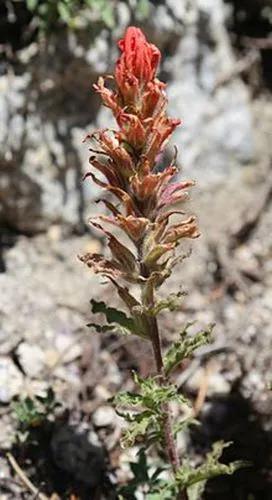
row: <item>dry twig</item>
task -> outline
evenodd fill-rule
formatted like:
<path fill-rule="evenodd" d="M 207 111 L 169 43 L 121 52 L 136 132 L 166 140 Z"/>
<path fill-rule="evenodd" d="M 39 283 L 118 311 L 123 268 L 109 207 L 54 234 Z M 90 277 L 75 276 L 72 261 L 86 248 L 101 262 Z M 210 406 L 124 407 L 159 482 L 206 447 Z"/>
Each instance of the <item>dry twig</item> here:
<path fill-rule="evenodd" d="M 33 493 L 33 494 L 37 500 L 50 500 L 49 497 L 48 497 L 39 491 L 27 477 L 24 472 L 19 465 L 14 457 L 11 453 L 7 453 L 7 458 L 12 468 L 16 473 L 26 488 Z"/>

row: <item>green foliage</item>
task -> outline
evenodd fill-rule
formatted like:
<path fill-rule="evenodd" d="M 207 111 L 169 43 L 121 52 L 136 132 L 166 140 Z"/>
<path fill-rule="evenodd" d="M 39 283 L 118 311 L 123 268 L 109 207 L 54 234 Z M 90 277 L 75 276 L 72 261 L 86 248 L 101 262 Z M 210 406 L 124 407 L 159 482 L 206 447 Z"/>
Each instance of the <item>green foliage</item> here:
<path fill-rule="evenodd" d="M 169 349 L 165 356 L 164 360 L 165 372 L 167 376 L 171 371 L 173 371 L 182 360 L 191 356 L 196 349 L 204 345 L 208 344 L 211 340 L 211 336 L 214 325 L 210 325 L 210 327 L 206 330 L 202 330 L 192 336 L 188 336 L 188 329 L 195 323 L 187 323 L 185 327 L 179 335 L 180 336 L 180 340 L 174 343 Z"/>
<path fill-rule="evenodd" d="M 160 383 L 159 376 L 153 377 L 148 377 L 144 379 L 134 372 L 134 381 L 141 388 L 141 393 L 122 392 L 117 395 L 115 401 L 119 404 L 124 405 L 139 406 L 145 407 L 157 413 L 161 411 L 159 406 L 172 401 L 176 401 L 183 404 L 189 402 L 182 395 L 177 392 L 177 387 L 173 384 L 167 382 Z"/>
<path fill-rule="evenodd" d="M 160 312 L 167 309 L 168 310 L 172 312 L 176 310 L 180 309 L 181 304 L 183 299 L 186 294 L 186 292 L 181 291 L 177 293 L 171 293 L 167 298 L 163 299 L 157 301 L 154 306 L 150 307 L 137 306 L 133 308 L 136 312 L 137 310 L 150 316 L 156 317 Z"/>
<path fill-rule="evenodd" d="M 96 329 L 96 331 L 101 332 L 118 331 L 124 334 L 134 334 L 141 337 L 146 338 L 146 332 L 143 325 L 140 320 L 136 317 L 128 317 L 124 312 L 112 307 L 108 307 L 103 301 L 95 301 L 93 298 L 91 301 L 92 310 L 93 314 L 102 313 L 105 317 L 107 321 L 107 324 L 102 326 L 95 323 L 90 323 L 86 326 Z"/>
<path fill-rule="evenodd" d="M 199 421 L 192 417 L 185 418 L 187 419 L 177 421 L 173 426 L 173 434 L 175 438 L 180 432 L 183 432 L 187 430 L 188 428 L 189 427 L 195 425 L 195 426 L 199 426 L 200 425 Z"/>
<path fill-rule="evenodd" d="M 207 454 L 206 461 L 198 467 L 191 467 L 188 462 L 184 461 L 182 466 L 178 471 L 176 475 L 176 483 L 178 487 L 187 488 L 188 490 L 190 500 L 195 500 L 199 499 L 201 494 L 204 490 L 207 480 L 220 475 L 231 475 L 237 470 L 243 467 L 249 466 L 250 462 L 236 461 L 227 465 L 219 462 L 219 461 L 224 449 L 232 444 L 231 442 L 225 444 L 222 440 L 213 444 L 212 451 Z"/>
<path fill-rule="evenodd" d="M 183 464 L 177 472 L 174 479 L 170 479 L 167 481 L 157 481 L 150 489 L 150 493 L 145 497 L 149 500 L 169 500 L 177 497 L 180 490 L 187 490 L 189 500 L 200 500 L 204 491 L 206 483 L 208 480 L 220 475 L 231 474 L 242 467 L 250 466 L 249 462 L 236 461 L 226 465 L 219 462 L 221 456 L 224 449 L 232 443 L 225 443 L 220 441 L 213 444 L 211 452 L 207 454 L 206 461 L 198 467 L 191 466 L 188 461 L 184 460 Z"/>
<path fill-rule="evenodd" d="M 53 415 L 55 411 L 60 405 L 56 400 L 54 391 L 50 387 L 45 396 L 36 396 L 33 398 L 27 397 L 13 404 L 13 409 L 21 429 L 28 429 L 28 428 L 41 426 L 45 421 Z"/>
<path fill-rule="evenodd" d="M 165 416 L 164 411 L 164 406 L 169 403 L 175 401 L 181 404 L 188 404 L 187 400 L 180 394 L 179 394 L 175 385 L 160 381 L 159 377 L 150 377 L 143 379 L 134 372 L 134 380 L 140 389 L 140 393 L 128 392 L 121 392 L 115 396 L 114 403 L 117 409 L 117 413 L 125 418 L 129 425 L 120 443 L 125 447 L 132 446 L 139 437 L 146 437 L 146 442 L 150 444 L 153 440 L 161 441 L 163 434 L 162 428 Z"/>
<path fill-rule="evenodd" d="M 96 21 L 100 22 L 110 29 L 114 27 L 115 23 L 114 10 L 114 2 L 111 0 L 27 0 L 26 3 L 28 8 L 34 15 L 38 23 L 39 27 L 42 31 L 50 31 L 56 28 L 60 25 L 66 26 L 70 28 L 74 28 L 83 23 L 79 22 L 81 16 L 86 18 L 87 14 L 91 13 Z"/>
<path fill-rule="evenodd" d="M 162 467 L 156 467 L 155 470 L 151 471 L 151 467 L 148 463 L 146 453 L 142 447 L 137 454 L 137 462 L 130 462 L 129 464 L 131 472 L 133 476 L 132 478 L 126 485 L 119 488 L 119 498 L 135 500 L 136 496 L 135 495 L 139 490 L 145 493 L 151 490 L 159 484 L 159 476 L 165 469 Z"/>
<path fill-rule="evenodd" d="M 116 4 L 115 0 L 26 0 L 26 6 L 34 15 L 37 23 L 40 30 L 45 32 L 52 31 L 62 25 L 72 29 L 92 24 L 94 22 L 99 23 L 103 26 L 109 29 L 113 29 L 117 23 L 115 14 Z M 135 1 L 129 0 L 126 1 L 135 12 L 136 19 L 142 21 L 148 17 L 150 10 L 150 0 L 137 0 Z"/>
<path fill-rule="evenodd" d="M 141 451 L 136 464 L 130 464 L 134 476 L 132 480 L 120 490 L 121 497 L 134 500 L 136 491 L 143 491 L 147 500 L 169 500 L 177 497 L 179 491 L 186 489 L 190 500 L 199 500 L 204 490 L 207 480 L 219 475 L 228 474 L 233 474 L 236 470 L 250 464 L 240 461 L 236 461 L 227 465 L 219 462 L 223 450 L 232 443 L 219 442 L 214 444 L 211 452 L 207 454 L 205 462 L 197 467 L 193 466 L 185 459 L 173 479 L 165 480 L 160 479 L 160 474 L 165 468 L 157 468 L 155 475 L 150 475 L 145 453 Z M 183 404 L 188 404 L 187 400 L 179 394 L 176 387 L 168 382 L 162 381 L 159 376 L 143 379 L 134 373 L 134 381 L 139 386 L 140 392 L 120 392 L 114 399 L 118 414 L 126 419 L 128 426 L 120 443 L 125 447 L 133 446 L 139 438 L 144 439 L 146 450 L 153 441 L 164 446 L 163 427 L 165 414 L 164 410 L 166 406 L 173 401 Z M 198 423 L 194 418 L 190 417 L 173 424 L 173 436 L 183 431 L 190 425 Z"/>

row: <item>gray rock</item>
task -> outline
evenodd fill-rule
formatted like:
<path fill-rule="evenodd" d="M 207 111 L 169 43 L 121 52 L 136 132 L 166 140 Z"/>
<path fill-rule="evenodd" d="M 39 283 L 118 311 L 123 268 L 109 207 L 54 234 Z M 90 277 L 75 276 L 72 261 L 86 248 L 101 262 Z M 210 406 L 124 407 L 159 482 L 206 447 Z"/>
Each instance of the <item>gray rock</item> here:
<path fill-rule="evenodd" d="M 0 360 L 0 403 L 9 403 L 15 395 L 16 396 L 21 392 L 23 384 L 23 375 L 15 365 L 11 359 L 7 357 L 2 357 Z"/>
<path fill-rule="evenodd" d="M 180 149 L 182 164 L 191 171 L 194 178 L 200 179 L 201 186 L 220 180 L 228 175 L 232 169 L 251 161 L 254 155 L 252 120 L 248 91 L 239 78 L 231 78 L 222 86 L 216 86 L 221 77 L 232 73 L 235 65 L 235 60 L 225 26 L 225 8 L 223 0 L 210 1 L 204 0 L 178 2 L 167 0 L 165 4 L 154 10 L 154 16 L 150 16 L 150 22 L 155 31 L 155 39 L 163 31 L 163 43 L 172 44 L 174 49 L 169 56 L 163 60 L 162 70 L 167 76 L 168 84 L 169 110 L 171 115 L 182 119 L 183 125 L 177 129 L 173 139 Z"/>
<path fill-rule="evenodd" d="M 81 227 L 86 219 L 89 204 L 97 195 L 98 191 L 91 182 L 82 183 L 82 176 L 88 169 L 88 148 L 82 145 L 82 139 L 88 130 L 98 126 L 112 126 L 108 114 L 100 108 L 99 100 L 92 90 L 92 84 L 100 74 L 111 72 L 118 53 L 115 42 L 123 33 L 130 21 L 131 11 L 124 2 L 119 2 L 117 10 L 118 24 L 111 34 L 103 29 L 96 38 L 86 27 L 86 23 L 75 33 L 52 38 L 47 47 L 38 50 L 37 45 L 33 44 L 19 53 L 18 73 L 0 76 L 0 223 L 26 233 L 34 233 L 45 230 L 53 224 L 64 223 L 73 227 Z M 201 179 L 201 185 L 224 178 L 233 169 L 252 160 L 254 154 L 251 112 L 248 93 L 245 86 L 239 78 L 232 78 L 215 90 L 218 80 L 223 76 L 233 71 L 235 63 L 225 25 L 225 8 L 223 0 L 202 0 L 178 2 L 174 0 L 165 0 L 152 5 L 148 19 L 144 21 L 143 28 L 147 35 L 163 51 L 162 72 L 161 77 L 169 82 L 168 92 L 170 114 L 183 119 L 184 125 L 177 130 L 174 140 L 181 149 L 181 159 L 185 167 L 189 167 L 192 176 Z"/>
<path fill-rule="evenodd" d="M 85 209 L 92 193 L 89 182 L 83 187 L 82 177 L 88 166 L 88 149 L 81 144 L 88 126 L 95 116 L 97 107 L 95 103 L 97 99 L 91 91 L 91 85 L 96 79 L 98 73 L 93 73 L 93 66 L 82 58 L 70 56 L 69 63 L 65 66 L 68 54 L 60 50 L 55 63 L 51 64 L 48 54 L 40 54 L 29 62 L 27 66 L 21 63 L 21 71 L 23 75 L 5 75 L 0 77 L 0 219 L 0 223 L 4 224 L 26 233 L 34 233 L 47 229 L 51 224 L 60 222 L 75 226 L 83 224 Z"/>

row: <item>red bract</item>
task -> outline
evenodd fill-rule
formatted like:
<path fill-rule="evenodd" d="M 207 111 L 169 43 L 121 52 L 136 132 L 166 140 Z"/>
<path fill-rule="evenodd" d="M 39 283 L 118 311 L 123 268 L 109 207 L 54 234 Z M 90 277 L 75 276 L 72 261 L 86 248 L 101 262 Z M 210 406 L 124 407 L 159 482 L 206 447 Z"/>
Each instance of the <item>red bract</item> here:
<path fill-rule="evenodd" d="M 102 229 L 109 239 L 109 248 L 112 254 L 112 260 L 107 260 L 103 257 L 89 255 L 82 258 L 94 271 L 105 275 L 112 279 L 122 278 L 129 281 L 141 283 L 146 281 L 149 287 L 160 285 L 170 273 L 172 255 L 176 246 L 185 238 L 194 238 L 198 236 L 197 224 L 193 216 L 169 226 L 169 217 L 178 210 L 167 211 L 167 208 L 186 199 L 188 195 L 185 189 L 193 185 L 193 181 L 173 182 L 178 170 L 174 161 L 162 171 L 158 172 L 156 163 L 176 127 L 180 124 L 180 120 L 167 117 L 167 100 L 164 83 L 160 82 L 155 75 L 160 59 L 160 51 L 153 45 L 149 43 L 139 28 L 130 27 L 118 45 L 121 50 L 121 55 L 117 62 L 115 72 L 116 90 L 111 90 L 105 87 L 104 80 L 101 76 L 94 88 L 101 96 L 104 104 L 112 110 L 119 128 L 115 130 L 100 130 L 88 135 L 87 139 L 91 142 L 91 152 L 90 163 L 104 178 L 103 180 L 90 172 L 86 175 L 118 200 L 116 204 L 108 199 L 103 200 L 112 215 L 98 217 L 102 222 L 112 224 L 124 231 L 134 245 L 134 253 L 92 219 L 92 224 L 97 228 Z"/>
<path fill-rule="evenodd" d="M 118 45 L 122 53 L 116 64 L 115 75 L 116 81 L 121 93 L 127 84 L 131 86 L 139 84 L 142 86 L 153 80 L 158 65 L 161 57 L 160 52 L 157 47 L 152 44 L 148 43 L 143 33 L 139 28 L 129 27 L 126 32 L 125 37 L 119 41 Z"/>

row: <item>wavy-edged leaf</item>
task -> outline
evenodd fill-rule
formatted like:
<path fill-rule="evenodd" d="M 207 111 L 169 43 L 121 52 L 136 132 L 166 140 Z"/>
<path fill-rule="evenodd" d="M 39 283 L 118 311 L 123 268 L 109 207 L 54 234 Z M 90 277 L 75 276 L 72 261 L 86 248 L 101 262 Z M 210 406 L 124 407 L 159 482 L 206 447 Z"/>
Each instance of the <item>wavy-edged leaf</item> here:
<path fill-rule="evenodd" d="M 97 301 L 93 299 L 91 301 L 92 311 L 94 314 L 101 313 L 105 316 L 107 321 L 109 325 L 114 324 L 119 326 L 127 330 L 131 333 L 139 333 L 135 331 L 135 324 L 132 318 L 129 318 L 124 312 L 112 307 L 107 306 L 103 301 Z"/>
<path fill-rule="evenodd" d="M 175 385 L 168 382 L 162 383 L 161 382 L 158 376 L 154 377 L 148 377 L 144 379 L 135 372 L 133 374 L 135 383 L 139 386 L 141 392 L 137 395 L 140 406 L 149 410 L 152 410 L 155 414 L 160 415 L 161 413 L 161 408 L 164 404 L 169 402 L 174 401 L 184 404 L 184 403 L 188 404 L 188 400 L 178 393 L 177 387 Z M 135 399 L 135 395 L 133 392 L 134 397 Z"/>
<path fill-rule="evenodd" d="M 169 383 L 162 384 L 159 377 L 150 377 L 143 379 L 134 372 L 134 380 L 136 384 L 140 386 L 140 393 L 130 392 L 122 392 L 116 395 L 113 401 L 117 409 L 117 413 L 125 419 L 129 425 L 125 432 L 124 437 L 122 442 L 124 446 L 132 446 L 138 436 L 145 436 L 145 441 L 147 447 L 154 441 L 158 442 L 163 441 L 163 424 L 165 416 L 164 409 L 166 404 L 175 401 L 184 404 L 188 404 L 187 400 L 177 392 L 177 387 Z"/>
<path fill-rule="evenodd" d="M 152 421 L 154 421 L 154 415 L 146 415 L 143 411 L 143 413 L 137 415 L 133 422 L 130 423 L 128 428 L 125 431 L 121 439 L 121 446 L 124 448 L 129 448 L 134 445 L 138 438 L 143 438 L 147 434 L 148 428 L 152 425 Z"/>
<path fill-rule="evenodd" d="M 162 311 L 166 309 L 167 309 L 172 312 L 180 308 L 182 300 L 186 294 L 186 292 L 182 291 L 181 291 L 177 293 L 171 293 L 167 298 L 157 301 L 153 307 L 145 308 L 145 312 L 149 315 L 152 316 L 156 316 Z"/>
<path fill-rule="evenodd" d="M 188 330 L 193 323 L 188 323 L 180 334 L 180 340 L 174 343 L 169 349 L 164 358 L 165 373 L 168 375 L 171 371 L 175 369 L 180 362 L 184 359 L 190 357 L 196 349 L 211 342 L 211 338 L 212 332 L 214 325 L 210 325 L 206 330 L 202 330 L 192 336 L 188 336 Z"/>
<path fill-rule="evenodd" d="M 87 326 L 95 328 L 99 332 L 105 332 L 115 330 L 121 330 L 121 333 L 126 334 L 133 334 L 138 336 L 144 339 L 148 339 L 148 325 L 145 324 L 144 319 L 142 320 L 136 316 L 132 317 L 127 316 L 126 313 L 115 308 L 107 306 L 102 300 L 98 302 L 92 298 L 91 303 L 92 307 L 92 311 L 94 314 L 99 313 L 103 314 L 107 320 L 107 324 L 102 326 L 98 325 L 94 323 L 89 323 Z"/>
<path fill-rule="evenodd" d="M 188 462 L 184 462 L 176 474 L 176 483 L 181 488 L 188 488 L 188 493 L 191 489 L 191 497 L 189 493 L 189 498 L 191 500 L 198 498 L 195 494 L 200 494 L 204 487 L 207 480 L 220 475 L 231 475 L 237 470 L 243 467 L 247 467 L 251 465 L 249 462 L 241 461 L 234 461 L 227 465 L 219 462 L 219 461 L 224 449 L 232 444 L 231 442 L 225 443 L 223 441 L 219 441 L 213 444 L 212 451 L 207 454 L 206 461 L 198 467 L 192 467 Z M 198 484 L 198 488 L 192 488 L 192 486 Z"/>

